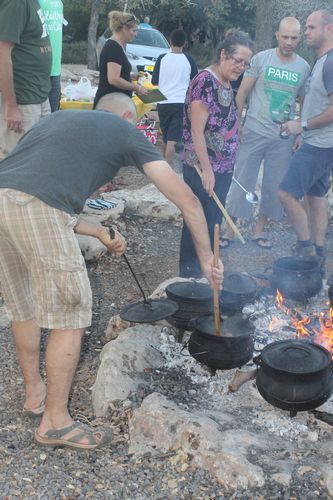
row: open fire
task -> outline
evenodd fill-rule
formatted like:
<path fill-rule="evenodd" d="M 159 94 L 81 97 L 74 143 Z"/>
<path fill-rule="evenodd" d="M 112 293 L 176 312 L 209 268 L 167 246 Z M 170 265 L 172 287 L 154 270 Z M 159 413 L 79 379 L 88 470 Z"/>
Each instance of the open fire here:
<path fill-rule="evenodd" d="M 276 301 L 279 308 L 282 312 L 291 318 L 293 328 L 295 328 L 297 337 L 302 337 L 306 336 L 311 338 L 314 342 L 319 344 L 326 348 L 331 354 L 333 359 L 333 308 L 329 307 L 326 311 L 321 311 L 320 313 L 314 312 L 309 316 L 303 315 L 295 308 L 288 308 L 285 304 L 284 299 L 279 290 L 277 290 Z M 276 322 L 280 321 L 273 315 L 269 328 L 270 332 L 276 328 Z M 329 302 L 327 302 L 326 306 L 329 306 Z"/>

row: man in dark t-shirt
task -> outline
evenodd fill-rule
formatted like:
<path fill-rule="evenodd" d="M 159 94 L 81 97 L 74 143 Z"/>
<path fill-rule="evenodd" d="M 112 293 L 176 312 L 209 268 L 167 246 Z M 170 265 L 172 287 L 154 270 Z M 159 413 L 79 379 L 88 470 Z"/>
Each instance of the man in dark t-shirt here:
<path fill-rule="evenodd" d="M 221 285 L 223 269 L 221 261 L 215 268 L 206 224 L 201 205 L 190 189 L 162 158 L 159 152 L 130 122 L 134 123 L 136 118 L 135 106 L 128 96 L 114 93 L 100 98 L 97 111 L 58 111 L 43 119 L 27 132 L 7 158 L 0 163 L 0 281 L 7 312 L 12 322 L 12 330 L 26 386 L 26 398 L 23 410 L 24 415 L 43 415 L 35 436 L 36 442 L 46 445 L 92 449 L 108 444 L 111 438 L 107 431 L 88 427 L 74 422 L 67 409 L 69 392 L 79 357 L 81 341 L 85 328 L 91 324 L 91 290 L 85 266 L 74 232 L 96 237 L 111 251 L 120 256 L 127 246 L 124 239 L 116 230 L 114 237 L 107 228 L 77 219 L 86 198 L 98 188 L 114 177 L 122 165 L 134 165 L 147 175 L 160 191 L 180 209 L 194 240 L 203 273 L 212 284 Z M 39 359 L 41 328 L 47 328 L 51 330 L 46 356 L 47 387 L 40 374 Z"/>
<path fill-rule="evenodd" d="M 1 70 L 0 89 L 0 129 L 2 126 L 2 148 L 6 154 L 13 148 L 21 136 L 35 123 L 42 117 L 50 112 L 48 97 L 50 89 L 50 76 L 52 60 L 51 46 L 38 0 L 1 0 L 0 5 L 0 66 Z"/>

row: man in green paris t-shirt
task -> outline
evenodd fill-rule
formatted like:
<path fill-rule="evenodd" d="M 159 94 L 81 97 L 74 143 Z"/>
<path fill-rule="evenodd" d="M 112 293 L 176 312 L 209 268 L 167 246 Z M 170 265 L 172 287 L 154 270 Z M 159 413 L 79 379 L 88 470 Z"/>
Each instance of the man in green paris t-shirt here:
<path fill-rule="evenodd" d="M 62 46 L 62 27 L 67 24 L 63 16 L 63 4 L 62 0 L 39 0 L 40 5 L 50 40 L 52 51 L 51 87 L 49 98 L 51 108 L 51 112 L 58 110 L 61 96 L 61 68 Z"/>
<path fill-rule="evenodd" d="M 50 76 L 52 57 L 50 42 L 42 22 L 42 14 L 37 0 L 1 0 L 0 7 L 0 94 L 1 98 L 0 109 L 0 133 L 3 128 L 0 137 L 0 145 L 6 154 L 14 147 L 21 136 L 35 123 L 43 116 L 50 112 L 48 97 L 50 86 Z"/>
<path fill-rule="evenodd" d="M 280 23 L 276 36 L 278 44 L 276 48 L 265 50 L 258 53 L 252 58 L 250 67 L 245 73 L 236 98 L 240 117 L 247 98 L 248 106 L 242 138 L 235 167 L 234 176 L 247 190 L 251 191 L 255 190 L 261 162 L 264 161 L 263 177 L 259 212 L 252 238 L 259 247 L 270 248 L 271 244 L 267 237 L 263 232 L 268 218 L 277 220 L 282 218 L 283 210 L 277 194 L 279 185 L 288 167 L 292 153 L 294 136 L 284 137 L 280 132 L 280 124 L 292 118 L 295 112 L 295 102 L 297 97 L 303 98 L 304 92 L 304 85 L 310 70 L 308 63 L 295 53 L 300 37 L 300 23 L 295 17 L 285 17 Z M 245 198 L 244 192 L 233 182 L 228 195 L 228 211 L 235 218 L 249 218 L 252 214 L 252 208 Z M 222 246 L 226 246 L 233 237 L 232 231 L 228 229 L 227 233 L 222 241 Z"/>

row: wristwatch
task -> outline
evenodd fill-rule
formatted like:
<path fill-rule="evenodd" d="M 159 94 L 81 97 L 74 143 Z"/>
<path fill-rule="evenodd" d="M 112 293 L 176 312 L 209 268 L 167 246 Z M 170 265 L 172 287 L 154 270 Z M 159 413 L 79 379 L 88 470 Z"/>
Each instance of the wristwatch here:
<path fill-rule="evenodd" d="M 305 131 L 309 130 L 308 125 L 308 121 L 306 120 L 302 121 L 301 122 L 301 126 L 303 130 L 304 131 Z"/>

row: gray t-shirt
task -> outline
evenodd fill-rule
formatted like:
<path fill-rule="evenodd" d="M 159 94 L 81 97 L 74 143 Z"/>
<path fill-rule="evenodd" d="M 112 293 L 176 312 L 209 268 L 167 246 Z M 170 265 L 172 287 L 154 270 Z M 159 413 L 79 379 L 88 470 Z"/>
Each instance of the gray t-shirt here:
<path fill-rule="evenodd" d="M 307 120 L 324 112 L 331 104 L 329 96 L 333 91 L 333 49 L 331 49 L 318 60 L 313 68 L 312 72 L 305 85 L 305 98 L 302 110 L 302 120 Z M 304 142 L 314 146 L 325 148 L 333 148 L 333 122 L 328 125 L 317 129 L 312 129 L 303 133 Z"/>
<path fill-rule="evenodd" d="M 100 187 L 112 179 L 122 166 L 134 165 L 143 171 L 142 167 L 145 163 L 162 159 L 161 153 L 145 138 L 142 132 L 126 121 L 108 112 L 100 111 L 67 110 L 54 113 L 42 119 L 23 136 L 9 156 L 0 163 L 0 188 L 13 188 L 35 196 L 51 206 L 72 214 L 81 212 L 87 198 Z"/>
<path fill-rule="evenodd" d="M 310 72 L 310 68 L 307 62 L 295 53 L 292 61 L 282 61 L 277 54 L 276 48 L 259 52 L 252 58 L 250 68 L 245 72 L 245 76 L 249 76 L 255 78 L 256 82 L 249 95 L 249 106 L 246 119 L 246 127 L 257 133 L 266 137 L 276 138 L 279 133 L 279 126 L 276 122 L 280 122 L 284 121 L 289 110 L 289 118 L 292 119 L 295 113 L 295 102 L 297 95 L 304 95 L 304 84 Z"/>

